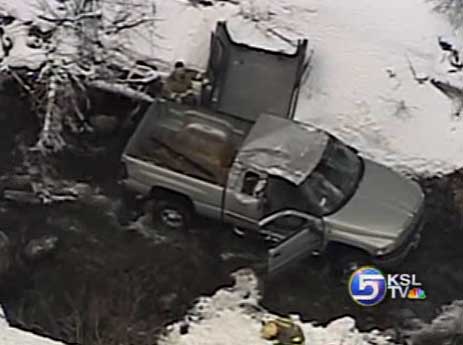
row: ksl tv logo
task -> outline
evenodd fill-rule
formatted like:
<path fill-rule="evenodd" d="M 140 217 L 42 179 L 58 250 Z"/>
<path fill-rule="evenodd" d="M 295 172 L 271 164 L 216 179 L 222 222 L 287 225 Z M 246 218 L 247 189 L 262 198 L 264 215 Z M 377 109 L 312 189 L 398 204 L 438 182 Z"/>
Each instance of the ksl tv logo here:
<path fill-rule="evenodd" d="M 373 306 L 382 302 L 386 297 L 389 291 L 391 299 L 402 299 L 421 300 L 426 298 L 426 292 L 421 288 L 422 284 L 418 282 L 415 274 L 383 274 L 379 269 L 369 266 L 358 268 L 351 276 L 348 285 L 349 292 L 353 300 L 360 305 L 365 306 Z"/>

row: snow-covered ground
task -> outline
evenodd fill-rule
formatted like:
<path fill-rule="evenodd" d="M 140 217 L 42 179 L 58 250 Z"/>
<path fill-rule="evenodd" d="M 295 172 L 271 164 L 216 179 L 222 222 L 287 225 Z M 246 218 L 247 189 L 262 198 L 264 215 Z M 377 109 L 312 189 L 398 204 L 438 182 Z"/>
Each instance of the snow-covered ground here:
<path fill-rule="evenodd" d="M 63 345 L 63 343 L 51 340 L 35 335 L 31 333 L 20 330 L 16 328 L 10 327 L 4 317 L 3 311 L 0 305 L 0 344 L 5 345 Z"/>
<path fill-rule="evenodd" d="M 452 35 L 452 31 L 445 19 L 434 13 L 426 0 L 402 0 L 380 1 L 358 0 L 347 1 L 329 0 L 243 0 L 239 6 L 227 3 L 209 7 L 191 7 L 185 0 L 159 1 L 156 28 L 156 56 L 169 64 L 180 58 L 197 67 L 204 67 L 207 61 L 209 38 L 217 20 L 228 19 L 233 36 L 240 41 L 279 50 L 288 48 L 286 43 L 270 32 L 276 32 L 291 38 L 308 37 L 315 49 L 311 77 L 303 89 L 297 113 L 297 119 L 308 121 L 332 132 L 357 147 L 367 156 L 399 169 L 424 174 L 446 173 L 463 166 L 463 122 L 451 117 L 452 104 L 445 96 L 429 84 L 418 85 L 410 69 L 409 60 L 419 74 L 430 75 L 440 55 L 436 37 Z"/>
<path fill-rule="evenodd" d="M 451 116 L 453 102 L 428 83 L 418 84 L 410 68 L 410 62 L 419 75 L 431 75 L 441 55 L 437 41 L 438 36 L 448 37 L 454 35 L 446 19 L 432 11 L 428 0 L 400 0 L 380 1 L 358 0 L 343 1 L 333 0 L 243 0 L 236 2 L 217 1 L 214 6 L 192 6 L 188 0 L 155 0 L 157 16 L 154 22 L 132 31 L 130 38 L 134 55 L 147 56 L 156 60 L 162 69 L 169 69 L 175 60 L 182 60 L 201 69 L 206 66 L 209 49 L 210 36 L 218 20 L 227 20 L 233 37 L 239 41 L 276 50 L 289 50 L 294 48 L 279 36 L 291 38 L 308 37 L 315 51 L 311 75 L 302 92 L 296 117 L 332 132 L 359 149 L 364 155 L 401 170 L 428 175 L 450 172 L 463 166 L 463 121 Z M 39 0 L 16 1 L 12 0 L 0 0 L 0 7 L 25 21 L 34 19 L 37 11 L 44 11 L 37 4 Z M 17 65 L 31 57 L 36 61 L 42 58 L 40 50 L 25 50 L 22 29 L 14 27 L 7 32 L 19 42 L 8 59 L 11 64 Z M 146 2 L 148 11 L 152 2 Z M 52 4 L 60 1 L 49 0 Z"/>
<path fill-rule="evenodd" d="M 259 294 L 257 287 L 257 280 L 251 271 L 245 269 L 234 273 L 235 286 L 218 290 L 212 297 L 201 297 L 186 318 L 186 322 L 180 322 L 169 327 L 167 335 L 160 341 L 160 345 L 224 345 L 241 344 L 268 345 L 269 342 L 260 337 L 261 321 L 271 319 L 277 316 L 267 312 L 258 306 Z M 307 343 L 313 345 L 345 345 L 390 344 L 387 338 L 376 331 L 368 333 L 361 333 L 355 327 L 355 321 L 349 317 L 342 318 L 334 321 L 326 327 L 322 327 L 309 323 L 299 322 L 296 314 L 292 316 L 303 330 Z M 185 324 L 189 325 L 187 334 L 181 334 L 180 330 Z"/>

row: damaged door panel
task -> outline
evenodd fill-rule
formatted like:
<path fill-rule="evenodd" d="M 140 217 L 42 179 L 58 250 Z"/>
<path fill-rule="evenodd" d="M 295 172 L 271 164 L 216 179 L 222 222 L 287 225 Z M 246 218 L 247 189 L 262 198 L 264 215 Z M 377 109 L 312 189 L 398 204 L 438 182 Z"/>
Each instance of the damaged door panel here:
<path fill-rule="evenodd" d="M 291 210 L 285 210 L 272 215 L 259 222 L 260 231 L 279 244 L 269 250 L 268 257 L 268 273 L 274 275 L 288 268 L 313 253 L 321 252 L 325 247 L 327 237 L 325 233 L 325 229 L 322 221 L 299 212 Z"/>

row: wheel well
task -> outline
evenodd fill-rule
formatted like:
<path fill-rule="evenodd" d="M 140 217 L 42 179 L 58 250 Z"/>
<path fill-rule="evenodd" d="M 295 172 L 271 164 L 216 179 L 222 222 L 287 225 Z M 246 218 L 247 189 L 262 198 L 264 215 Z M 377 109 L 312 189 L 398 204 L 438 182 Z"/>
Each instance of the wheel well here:
<path fill-rule="evenodd" d="M 186 196 L 186 195 L 166 188 L 160 187 L 152 187 L 150 191 L 150 198 L 155 200 L 158 199 L 173 199 L 181 201 L 187 205 L 194 211 L 194 205 L 190 197 Z"/>

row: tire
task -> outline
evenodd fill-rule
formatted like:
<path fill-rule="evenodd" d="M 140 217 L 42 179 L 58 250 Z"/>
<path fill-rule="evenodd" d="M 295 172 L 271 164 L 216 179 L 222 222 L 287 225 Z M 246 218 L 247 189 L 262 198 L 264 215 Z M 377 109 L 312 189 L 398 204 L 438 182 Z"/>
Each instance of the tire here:
<path fill-rule="evenodd" d="M 187 231 L 190 227 L 193 214 L 192 208 L 189 203 L 179 198 L 172 197 L 155 201 L 153 212 L 153 218 L 155 222 L 162 230 L 169 231 Z"/>

